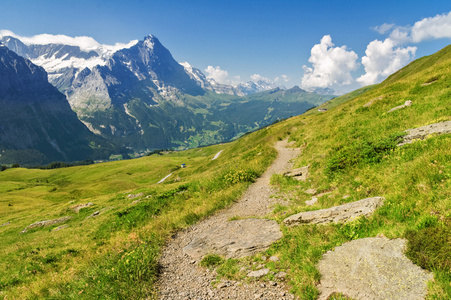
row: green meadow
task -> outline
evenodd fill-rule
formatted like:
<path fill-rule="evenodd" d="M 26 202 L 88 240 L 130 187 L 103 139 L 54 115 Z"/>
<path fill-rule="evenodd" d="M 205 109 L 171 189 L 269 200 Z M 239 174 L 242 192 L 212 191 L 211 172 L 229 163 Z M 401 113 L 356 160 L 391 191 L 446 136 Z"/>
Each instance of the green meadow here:
<path fill-rule="evenodd" d="M 350 240 L 381 235 L 391 238 L 404 238 L 408 240 L 406 254 L 413 262 L 434 273 L 434 280 L 429 283 L 428 299 L 451 299 L 451 135 L 433 135 L 424 140 L 398 147 L 405 130 L 451 119 L 451 48 L 447 47 L 432 56 L 422 58 L 405 67 L 381 83 L 332 100 L 322 106 L 329 109 L 325 112 L 313 110 L 246 135 L 231 143 L 161 155 L 157 154 L 136 159 L 50 170 L 13 168 L 0 172 L 0 224 L 11 223 L 0 227 L 0 296 L 9 299 L 95 299 L 99 298 L 116 299 L 153 298 L 158 269 L 157 261 L 165 242 L 174 233 L 233 203 L 253 180 L 263 173 L 277 155 L 272 146 L 276 140 L 287 138 L 303 150 L 294 167 L 310 165 L 310 177 L 304 183 L 276 174 L 270 181 L 280 191 L 274 196 L 289 199 L 290 206 L 278 205 L 268 217 L 280 222 L 284 236 L 264 253 L 240 260 L 228 260 L 214 256 L 207 257 L 200 265 L 217 268 L 219 277 L 249 280 L 238 270 L 251 261 L 265 263 L 272 270 L 285 270 L 291 291 L 303 299 L 317 299 L 320 276 L 316 266 L 323 253 Z M 297 212 L 325 208 L 373 196 L 384 196 L 385 204 L 372 216 L 341 225 L 284 227 L 282 219 Z M 59 218 L 65 216 L 73 217 L 63 223 L 29 229 L 24 233 L 19 233 L 34 222 Z M 305 201 L 312 197 L 304 191 L 313 188 L 323 195 L 314 206 L 306 206 Z M 261 260 L 262 255 L 277 255 L 281 261 L 267 263 Z M 412 106 L 389 113 L 390 109 L 407 101 L 412 100 Z M 74 206 L 89 202 L 94 204 L 75 213 Z M 169 173 L 173 173 L 164 183 L 156 184 Z M 216 161 L 211 159 L 221 149 L 222 153 Z M 260 280 L 274 280 L 271 274 Z M 143 193 L 135 199 L 127 196 Z M 68 226 L 59 230 L 53 230 L 62 225 Z M 338 295 L 335 299 L 346 299 Z"/>

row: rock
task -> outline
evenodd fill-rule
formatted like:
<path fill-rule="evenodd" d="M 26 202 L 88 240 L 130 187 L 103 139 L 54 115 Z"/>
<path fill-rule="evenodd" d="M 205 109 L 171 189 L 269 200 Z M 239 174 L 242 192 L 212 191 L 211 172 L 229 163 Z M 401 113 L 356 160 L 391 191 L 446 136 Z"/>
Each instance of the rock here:
<path fill-rule="evenodd" d="M 451 121 L 447 121 L 424 126 L 418 128 L 410 129 L 406 130 L 407 135 L 403 137 L 403 141 L 397 145 L 400 146 L 413 142 L 416 140 L 423 140 L 428 136 L 432 134 L 447 134 L 451 133 Z"/>
<path fill-rule="evenodd" d="M 183 248 L 183 252 L 193 258 L 198 260 L 204 256 L 212 253 L 220 255 L 226 258 L 238 258 L 252 255 L 265 250 L 274 242 L 282 237 L 282 233 L 276 221 L 264 219 L 241 219 L 219 224 L 207 231 L 196 236 L 188 245 Z"/>
<path fill-rule="evenodd" d="M 267 257 L 266 259 L 266 256 L 262 256 L 261 259 L 264 261 L 266 261 Z"/>
<path fill-rule="evenodd" d="M 267 275 L 269 273 L 269 269 L 265 268 L 266 269 L 255 270 L 257 271 L 252 271 L 246 276 L 251 277 L 261 277 Z"/>
<path fill-rule="evenodd" d="M 10 221 L 7 222 L 2 224 L 1 223 L 0 227 L 5 226 L 6 226 L 10 225 Z"/>
<path fill-rule="evenodd" d="M 369 107 L 375 102 L 379 100 L 382 100 L 383 98 L 383 96 L 378 96 L 380 97 L 374 98 L 362 106 L 365 107 Z"/>
<path fill-rule="evenodd" d="M 292 177 L 298 180 L 299 181 L 305 181 L 307 178 L 309 174 L 309 166 L 303 166 L 305 167 L 298 168 L 288 172 L 286 172 L 282 175 L 289 177 Z"/>
<path fill-rule="evenodd" d="M 350 195 L 345 195 L 341 198 L 344 199 L 346 199 L 350 197 Z"/>
<path fill-rule="evenodd" d="M 389 110 L 388 113 L 401 109 L 406 108 L 404 107 L 408 107 L 412 105 L 412 101 L 411 100 L 407 100 L 406 102 L 405 100 L 405 104 L 395 107 Z"/>
<path fill-rule="evenodd" d="M 269 285 L 272 286 L 277 286 L 277 283 L 273 281 L 269 281 Z"/>
<path fill-rule="evenodd" d="M 427 292 L 427 281 L 432 279 L 433 275 L 413 264 L 403 253 L 407 240 L 399 239 L 390 240 L 386 238 L 365 238 L 346 243 L 325 254 L 319 263 L 318 268 L 321 274 L 321 281 L 318 287 L 320 291 L 320 300 L 328 299 L 331 294 L 335 292 L 343 293 L 353 299 L 424 299 Z"/>
<path fill-rule="evenodd" d="M 313 195 L 316 194 L 317 190 L 312 188 L 313 189 L 308 189 L 304 191 L 305 193 Z"/>
<path fill-rule="evenodd" d="M 142 197 L 143 195 L 143 193 L 140 193 L 136 194 L 131 194 L 127 195 L 128 200 L 129 199 L 133 199 L 138 197 Z"/>
<path fill-rule="evenodd" d="M 312 199 L 307 201 L 305 201 L 305 204 L 309 206 L 314 205 L 316 202 L 317 204 L 318 198 L 316 197 L 312 197 Z"/>
<path fill-rule="evenodd" d="M 361 216 L 370 216 L 376 209 L 382 205 L 385 198 L 381 197 L 372 197 L 334 207 L 314 211 L 302 212 L 284 219 L 284 223 L 289 226 L 291 225 L 308 224 L 324 224 L 334 222 L 334 223 L 345 222 L 351 219 Z"/>
<path fill-rule="evenodd" d="M 79 204 L 72 207 L 71 208 L 74 212 L 79 213 L 79 212 L 81 209 L 89 207 L 93 205 L 93 203 L 91 202 L 84 204 Z"/>
<path fill-rule="evenodd" d="M 285 278 L 287 274 L 286 272 L 282 272 L 282 271 L 278 273 L 274 276 L 277 278 Z"/>
<path fill-rule="evenodd" d="M 276 256 L 272 256 L 268 259 L 273 262 L 280 261 L 280 259 Z"/>
<path fill-rule="evenodd" d="M 19 233 L 25 233 L 30 229 L 38 227 L 41 227 L 54 225 L 60 223 L 62 223 L 73 218 L 70 216 L 64 216 L 66 217 L 57 218 L 57 219 L 41 221 L 33 223 L 28 226 L 22 231 Z"/>

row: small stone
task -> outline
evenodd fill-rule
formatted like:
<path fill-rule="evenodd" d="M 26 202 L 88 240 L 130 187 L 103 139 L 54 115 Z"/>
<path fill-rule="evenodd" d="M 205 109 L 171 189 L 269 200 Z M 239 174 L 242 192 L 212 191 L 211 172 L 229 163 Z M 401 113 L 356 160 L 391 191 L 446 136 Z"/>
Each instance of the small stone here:
<path fill-rule="evenodd" d="M 317 190 L 312 188 L 313 189 L 308 189 L 304 191 L 305 193 L 313 195 L 316 194 Z"/>
<path fill-rule="evenodd" d="M 346 199 L 350 197 L 350 195 L 345 195 L 341 198 L 344 199 Z"/>
<path fill-rule="evenodd" d="M 253 271 L 247 274 L 249 275 L 246 276 L 251 277 L 261 277 L 268 274 L 269 273 L 269 269 L 265 268 L 267 269 L 256 270 L 258 271 Z"/>
<path fill-rule="evenodd" d="M 262 293 L 258 293 L 253 296 L 255 297 L 253 298 L 258 299 L 263 297 L 263 294 Z"/>
<path fill-rule="evenodd" d="M 283 291 L 281 291 L 279 294 L 279 296 L 283 297 L 287 294 Z"/>
<path fill-rule="evenodd" d="M 267 257 L 266 259 L 266 256 L 262 256 L 261 259 L 264 261 L 266 261 Z"/>
<path fill-rule="evenodd" d="M 277 284 L 277 283 L 273 281 L 269 281 L 269 285 L 272 286 L 276 286 Z"/>
<path fill-rule="evenodd" d="M 285 278 L 287 274 L 287 273 L 282 271 L 278 273 L 274 276 L 277 278 Z"/>
<path fill-rule="evenodd" d="M 276 256 L 272 256 L 268 259 L 273 262 L 280 261 L 280 259 Z"/>
<path fill-rule="evenodd" d="M 261 283 L 260 286 L 261 288 L 265 288 L 266 287 L 264 283 Z"/>
<path fill-rule="evenodd" d="M 312 197 L 312 199 L 307 201 L 305 201 L 305 204 L 309 206 L 311 206 L 317 203 L 318 199 L 317 197 Z"/>

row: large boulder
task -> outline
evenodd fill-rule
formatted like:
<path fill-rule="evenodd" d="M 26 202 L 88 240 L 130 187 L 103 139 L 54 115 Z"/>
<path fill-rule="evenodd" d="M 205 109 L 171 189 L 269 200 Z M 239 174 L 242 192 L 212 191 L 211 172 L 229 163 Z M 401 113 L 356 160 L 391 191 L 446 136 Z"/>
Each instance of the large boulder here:
<path fill-rule="evenodd" d="M 291 225 L 308 224 L 324 224 L 333 222 L 335 223 L 344 222 L 362 216 L 370 216 L 376 209 L 382 205 L 385 198 L 381 197 L 372 197 L 334 207 L 314 211 L 302 212 L 291 216 L 285 219 L 284 223 L 289 226 Z"/>

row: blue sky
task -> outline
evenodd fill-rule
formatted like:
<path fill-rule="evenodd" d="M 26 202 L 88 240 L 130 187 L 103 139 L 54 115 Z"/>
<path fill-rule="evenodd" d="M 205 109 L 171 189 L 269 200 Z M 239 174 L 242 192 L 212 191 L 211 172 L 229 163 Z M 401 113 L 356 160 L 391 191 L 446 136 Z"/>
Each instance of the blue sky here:
<path fill-rule="evenodd" d="M 342 92 L 351 90 L 362 85 L 380 81 L 396 68 L 422 56 L 431 54 L 451 43 L 451 4 L 449 0 L 421 1 L 356 1 L 352 0 L 334 1 L 318 1 L 214 0 L 166 0 L 162 1 L 142 0 L 115 1 L 83 0 L 73 1 L 55 0 L 0 0 L 0 29 L 9 30 L 20 36 L 31 36 L 44 33 L 74 36 L 90 36 L 103 44 L 125 43 L 134 39 L 142 40 L 145 35 L 154 34 L 170 50 L 176 60 L 182 62 L 186 61 L 210 76 L 225 83 L 234 83 L 251 79 L 266 78 L 288 87 L 299 85 L 305 88 L 330 87 Z M 365 54 L 371 42 L 371 55 Z M 317 44 L 315 55 L 310 51 Z M 415 26 L 425 19 L 423 26 Z"/>

